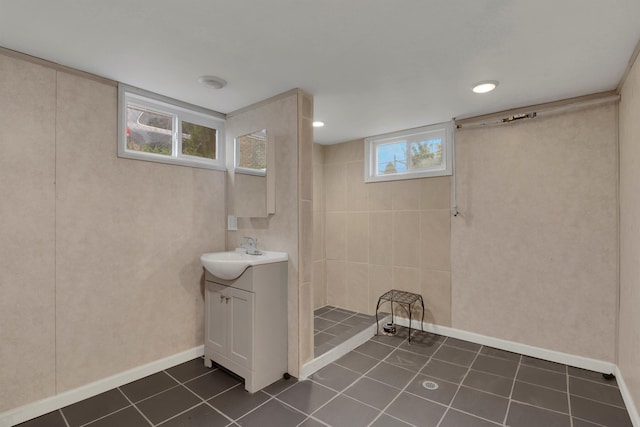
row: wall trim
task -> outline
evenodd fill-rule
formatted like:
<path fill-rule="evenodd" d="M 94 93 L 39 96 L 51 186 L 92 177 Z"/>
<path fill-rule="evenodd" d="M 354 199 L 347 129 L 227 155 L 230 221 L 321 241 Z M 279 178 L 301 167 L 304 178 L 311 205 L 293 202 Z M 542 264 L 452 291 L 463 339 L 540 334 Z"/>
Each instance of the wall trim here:
<path fill-rule="evenodd" d="M 0 414 L 0 427 L 8 427 L 48 413 L 131 382 L 204 355 L 204 346 L 202 345 L 185 351 L 160 359 L 85 385 L 8 411 Z"/>
<path fill-rule="evenodd" d="M 533 346 L 462 330 L 454 328 L 436 325 L 424 322 L 424 329 L 425 331 L 489 346 L 500 349 L 559 363 L 603 373 L 615 373 L 617 368 L 616 363 L 599 360 Z M 395 323 L 402 326 L 408 326 L 409 322 L 407 318 L 395 317 Z M 420 321 L 412 320 L 412 328 L 420 329 Z"/>
<path fill-rule="evenodd" d="M 266 99 L 230 112 L 226 114 L 226 118 L 230 118 L 247 111 L 255 109 L 262 106 L 279 100 L 293 95 L 300 96 L 302 92 L 301 89 L 294 88 Z"/>
<path fill-rule="evenodd" d="M 349 339 L 318 357 L 311 360 L 305 363 L 300 371 L 300 380 L 304 380 L 317 371 L 335 361 L 366 342 L 376 334 L 376 324 L 373 324 Z M 378 324 L 384 324 L 390 316 L 387 316 L 379 320 Z"/>
<path fill-rule="evenodd" d="M 603 373 L 614 373 L 621 383 L 623 382 L 621 373 L 615 363 L 580 356 L 497 338 L 454 328 L 437 325 L 425 322 L 423 326 L 424 331 L 471 342 L 546 360 Z M 375 334 L 375 326 L 373 325 L 347 342 L 304 364 L 300 373 L 300 379 L 305 379 L 318 370 L 331 363 L 365 342 Z M 625 385 L 625 391 L 628 395 L 625 399 L 630 413 L 632 407 L 637 418 L 637 412 L 629 393 Z M 395 323 L 405 327 L 409 326 L 409 320 L 401 317 L 395 317 Z M 420 321 L 413 320 L 411 328 L 420 330 Z M 639 423 L 634 425 L 640 427 L 640 419 Z M 387 321 L 385 317 L 381 322 Z"/>
<path fill-rule="evenodd" d="M 640 39 L 634 49 L 631 55 L 627 65 L 623 74 L 620 80 L 616 89 L 616 93 L 620 94 L 625 83 L 637 59 L 640 55 Z"/>
<path fill-rule="evenodd" d="M 634 427 L 640 427 L 640 415 L 630 392 L 624 380 L 623 374 L 617 365 L 615 369 L 615 374 L 621 394 L 630 418 Z"/>
<path fill-rule="evenodd" d="M 67 73 L 92 80 L 104 84 L 112 86 L 117 86 L 117 82 L 111 79 L 94 74 L 69 67 L 17 51 L 6 48 L 0 46 L 0 54 L 9 57 L 25 61 L 58 71 Z"/>

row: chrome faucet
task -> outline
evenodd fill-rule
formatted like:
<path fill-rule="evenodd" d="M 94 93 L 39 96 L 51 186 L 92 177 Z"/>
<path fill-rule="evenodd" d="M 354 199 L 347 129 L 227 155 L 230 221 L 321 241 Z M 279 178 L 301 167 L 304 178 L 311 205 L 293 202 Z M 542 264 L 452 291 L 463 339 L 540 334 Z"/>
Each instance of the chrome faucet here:
<path fill-rule="evenodd" d="M 239 246 L 245 250 L 247 254 L 252 255 L 261 255 L 262 253 L 261 251 L 257 249 L 257 238 L 250 237 L 246 236 L 248 237 L 244 237 L 245 240 L 246 241 Z"/>

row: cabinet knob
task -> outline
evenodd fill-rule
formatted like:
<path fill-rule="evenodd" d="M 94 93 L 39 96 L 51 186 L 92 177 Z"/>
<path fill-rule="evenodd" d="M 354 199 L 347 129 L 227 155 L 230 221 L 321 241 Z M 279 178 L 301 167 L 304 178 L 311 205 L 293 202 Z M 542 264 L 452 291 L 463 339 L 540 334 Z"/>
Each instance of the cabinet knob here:
<path fill-rule="evenodd" d="M 224 302 L 223 301 L 225 297 L 222 295 L 220 295 L 220 302 Z"/>
<path fill-rule="evenodd" d="M 232 299 L 230 297 L 226 297 L 226 303 L 228 304 L 230 299 Z"/>

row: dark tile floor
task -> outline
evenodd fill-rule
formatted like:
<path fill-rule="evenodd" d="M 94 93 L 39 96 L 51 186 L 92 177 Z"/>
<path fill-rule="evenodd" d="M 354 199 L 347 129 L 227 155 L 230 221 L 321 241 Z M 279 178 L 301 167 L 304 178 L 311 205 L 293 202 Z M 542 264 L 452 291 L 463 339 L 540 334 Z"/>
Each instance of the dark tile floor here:
<path fill-rule="evenodd" d="M 517 427 L 561 427 L 632 426 L 615 380 L 607 381 L 600 374 L 437 335 L 413 331 L 411 345 L 406 341 L 408 329 L 399 327 L 397 336 L 377 336 L 304 381 L 282 380 L 253 395 L 245 392 L 239 379 L 220 369 L 206 369 L 201 357 L 22 424 L 26 427 L 74 427 L 78 426 L 109 427 L 163 426 L 168 427 L 230 426 L 259 427 L 314 426 L 356 427 L 360 426 L 393 427 L 397 426 L 474 427 L 506 426 Z"/>
<path fill-rule="evenodd" d="M 314 356 L 317 357 L 336 347 L 365 329 L 376 323 L 375 316 L 372 316 L 338 308 L 331 306 L 325 306 L 314 311 Z"/>

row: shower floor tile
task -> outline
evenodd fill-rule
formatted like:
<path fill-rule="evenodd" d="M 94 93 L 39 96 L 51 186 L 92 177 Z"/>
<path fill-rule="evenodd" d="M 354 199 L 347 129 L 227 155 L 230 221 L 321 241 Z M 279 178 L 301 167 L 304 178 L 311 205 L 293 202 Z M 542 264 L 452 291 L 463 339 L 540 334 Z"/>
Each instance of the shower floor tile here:
<path fill-rule="evenodd" d="M 318 357 L 343 343 L 360 332 L 375 324 L 375 316 L 368 315 L 330 306 L 325 306 L 314 311 L 314 356 Z"/>

